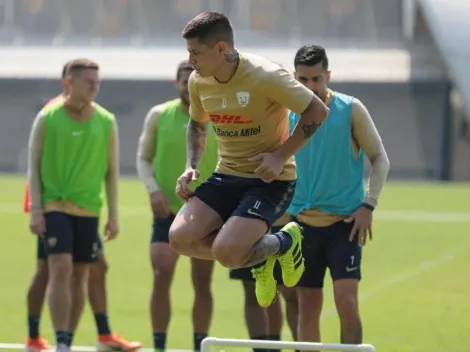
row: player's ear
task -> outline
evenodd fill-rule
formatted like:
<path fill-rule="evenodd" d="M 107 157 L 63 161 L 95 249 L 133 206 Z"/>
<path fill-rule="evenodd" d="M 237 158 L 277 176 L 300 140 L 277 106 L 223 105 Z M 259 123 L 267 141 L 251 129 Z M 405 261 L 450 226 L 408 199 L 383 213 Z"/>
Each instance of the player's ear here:
<path fill-rule="evenodd" d="M 225 54 L 227 52 L 228 48 L 225 42 L 221 41 L 218 41 L 216 45 L 218 53 L 221 54 Z"/>
<path fill-rule="evenodd" d="M 327 76 L 327 80 L 329 83 L 331 76 L 331 72 L 329 69 L 327 72 L 326 78 Z"/>
<path fill-rule="evenodd" d="M 297 76 L 296 71 L 293 71 L 293 75 L 295 79 L 296 78 L 297 80 Z"/>

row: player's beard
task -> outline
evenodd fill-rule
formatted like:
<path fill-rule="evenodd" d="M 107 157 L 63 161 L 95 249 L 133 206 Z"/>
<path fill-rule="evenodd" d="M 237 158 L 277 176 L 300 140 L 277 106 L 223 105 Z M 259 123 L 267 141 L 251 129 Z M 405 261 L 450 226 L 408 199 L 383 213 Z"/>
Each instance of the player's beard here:
<path fill-rule="evenodd" d="M 189 98 L 187 93 L 180 93 L 180 98 L 183 104 L 187 105 L 188 107 L 190 104 Z"/>

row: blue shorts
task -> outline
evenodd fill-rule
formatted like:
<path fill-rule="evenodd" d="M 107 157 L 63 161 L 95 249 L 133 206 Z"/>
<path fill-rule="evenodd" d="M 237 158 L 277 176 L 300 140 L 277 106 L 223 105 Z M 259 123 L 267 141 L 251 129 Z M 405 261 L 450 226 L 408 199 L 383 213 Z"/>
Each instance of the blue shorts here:
<path fill-rule="evenodd" d="M 214 172 L 210 178 L 195 190 L 195 196 L 218 213 L 225 223 L 232 216 L 248 218 L 259 219 L 265 220 L 269 228 L 283 215 L 291 203 L 295 189 L 296 181 L 274 181 L 270 183 L 266 183 L 257 178 L 250 178 L 240 177 Z"/>
<path fill-rule="evenodd" d="M 324 227 L 312 227 L 301 222 L 298 222 L 303 229 L 303 233 L 302 252 L 305 259 L 305 271 L 297 286 L 309 288 L 322 288 L 327 267 L 329 269 L 332 280 L 334 281 L 342 279 L 361 279 L 361 271 L 362 249 L 358 244 L 357 239 L 350 241 L 349 239 L 353 224 L 340 221 L 332 225 Z"/>
<path fill-rule="evenodd" d="M 175 215 L 171 214 L 166 218 L 154 218 L 153 224 L 152 228 L 151 243 L 169 243 L 169 230 L 175 218 Z"/>
<path fill-rule="evenodd" d="M 46 245 L 44 239 L 39 236 L 37 236 L 37 259 L 40 260 L 47 260 L 46 247 Z M 99 234 L 97 234 L 95 243 L 94 248 L 94 250 L 96 254 L 102 251 L 103 247 L 103 242 Z M 97 261 L 99 257 L 95 256 L 95 260 Z"/>
<path fill-rule="evenodd" d="M 98 217 L 85 217 L 75 216 L 59 212 L 50 212 L 45 214 L 46 231 L 44 239 L 44 248 L 46 257 L 52 254 L 61 254 L 66 253 L 72 255 L 74 262 L 92 263 L 96 261 L 96 251 L 101 244 L 98 243 L 98 227 L 99 221 Z"/>

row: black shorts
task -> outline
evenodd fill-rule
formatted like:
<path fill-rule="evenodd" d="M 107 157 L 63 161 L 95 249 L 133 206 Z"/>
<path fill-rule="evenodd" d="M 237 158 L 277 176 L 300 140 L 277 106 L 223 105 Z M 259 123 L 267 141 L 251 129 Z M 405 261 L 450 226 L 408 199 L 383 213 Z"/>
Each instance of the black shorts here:
<path fill-rule="evenodd" d="M 229 278 L 231 279 L 245 281 L 255 281 L 251 272 L 252 268 L 250 267 L 248 268 L 247 268 L 230 269 L 229 274 Z M 278 284 L 278 285 L 282 285 L 283 281 L 282 280 L 282 273 L 281 268 L 279 262 L 276 262 L 276 264 L 274 270 L 274 277 Z M 280 231 L 281 227 L 273 227 L 271 231 L 273 233 Z"/>
<path fill-rule="evenodd" d="M 350 233 L 354 224 L 340 221 L 330 226 L 324 227 L 311 227 L 303 223 L 298 222 L 303 229 L 303 241 L 302 250 L 305 261 L 305 271 L 300 281 L 297 286 L 309 288 L 322 288 L 327 267 L 330 271 L 330 274 L 333 281 L 344 279 L 361 279 L 361 270 L 362 248 L 358 245 L 357 240 L 349 241 Z"/>
<path fill-rule="evenodd" d="M 175 218 L 175 215 L 171 214 L 166 218 L 154 218 L 153 222 L 151 239 L 151 243 L 169 243 L 169 230 Z"/>
<path fill-rule="evenodd" d="M 285 213 L 292 200 L 295 188 L 296 181 L 274 181 L 270 183 L 265 183 L 261 179 L 238 177 L 214 172 L 210 178 L 195 190 L 195 196 L 206 204 L 218 213 L 225 223 L 231 216 L 237 216 L 247 218 L 260 219 L 264 220 L 268 224 L 268 228 Z"/>
<path fill-rule="evenodd" d="M 47 260 L 46 247 L 45 241 L 39 236 L 37 236 L 37 259 L 40 260 Z M 95 254 L 103 250 L 103 243 L 101 238 L 99 234 L 97 234 L 93 249 L 94 249 Z M 96 262 L 99 258 L 95 255 L 94 258 Z"/>
<path fill-rule="evenodd" d="M 99 221 L 98 217 L 82 217 L 70 215 L 60 212 L 51 212 L 45 214 L 46 230 L 44 244 L 46 255 L 67 253 L 72 255 L 74 262 L 90 263 L 96 261 L 96 251 L 98 247 L 98 225 Z"/>

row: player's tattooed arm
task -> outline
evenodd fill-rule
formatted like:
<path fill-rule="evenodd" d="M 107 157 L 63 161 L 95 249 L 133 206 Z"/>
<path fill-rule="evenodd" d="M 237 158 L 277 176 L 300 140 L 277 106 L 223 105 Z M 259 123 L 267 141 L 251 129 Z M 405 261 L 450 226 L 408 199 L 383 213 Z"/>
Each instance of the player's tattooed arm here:
<path fill-rule="evenodd" d="M 311 138 L 317 131 L 321 126 L 323 121 L 310 121 L 312 122 L 307 122 L 300 126 L 303 132 L 304 138 L 307 139 Z M 312 100 L 312 101 L 302 115 L 308 114 L 310 113 L 309 109 L 310 110 L 314 108 L 314 100 Z"/>
<path fill-rule="evenodd" d="M 197 169 L 200 160 L 203 154 L 208 134 L 209 126 L 209 122 L 198 122 L 192 119 L 190 119 L 187 130 L 187 167 L 190 167 L 194 169 Z"/>
<path fill-rule="evenodd" d="M 329 113 L 328 107 L 317 97 L 314 95 L 311 101 L 300 117 L 300 118 L 291 135 L 276 152 L 278 155 L 286 160 L 300 150 L 317 131 L 321 126 L 323 122 L 327 117 Z"/>

